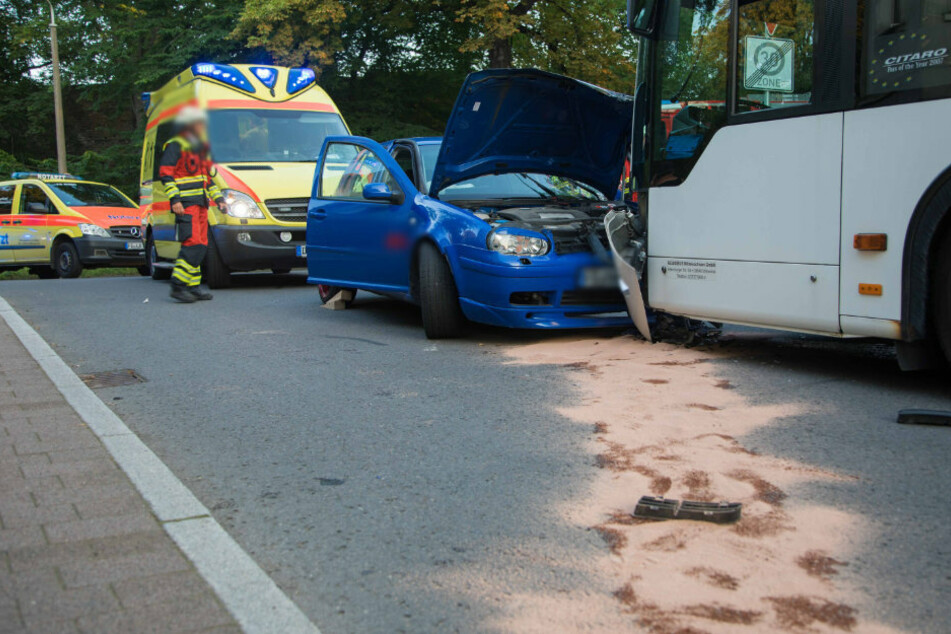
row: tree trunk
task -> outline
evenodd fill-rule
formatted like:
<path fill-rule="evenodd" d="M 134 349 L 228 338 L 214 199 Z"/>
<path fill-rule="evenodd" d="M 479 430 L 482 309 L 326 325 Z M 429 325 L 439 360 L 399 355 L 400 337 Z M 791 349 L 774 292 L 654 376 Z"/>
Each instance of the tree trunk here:
<path fill-rule="evenodd" d="M 512 45 L 511 38 L 496 39 L 489 50 L 489 68 L 510 68 L 512 65 Z"/>

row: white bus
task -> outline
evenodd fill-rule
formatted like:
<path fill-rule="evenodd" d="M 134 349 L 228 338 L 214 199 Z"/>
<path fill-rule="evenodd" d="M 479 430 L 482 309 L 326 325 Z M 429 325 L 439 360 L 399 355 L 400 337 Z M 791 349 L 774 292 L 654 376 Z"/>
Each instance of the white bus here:
<path fill-rule="evenodd" d="M 899 360 L 905 368 L 932 366 L 942 350 L 951 359 L 951 19 L 951 0 L 629 0 L 629 28 L 640 36 L 631 176 L 640 215 L 612 213 L 607 220 L 632 315 L 649 338 L 641 296 L 652 309 L 694 318 L 840 336 L 871 336 L 899 341 Z"/>

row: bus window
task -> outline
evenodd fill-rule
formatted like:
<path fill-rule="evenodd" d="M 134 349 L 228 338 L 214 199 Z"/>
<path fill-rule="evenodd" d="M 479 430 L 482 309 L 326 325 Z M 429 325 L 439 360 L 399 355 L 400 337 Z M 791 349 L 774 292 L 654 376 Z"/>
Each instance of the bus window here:
<path fill-rule="evenodd" d="M 655 89 L 659 98 L 654 100 L 660 109 L 653 117 L 654 150 L 651 186 L 677 185 L 685 179 L 712 136 L 726 121 L 726 70 L 728 66 L 729 20 L 729 0 L 684 0 L 669 5 L 676 13 L 665 17 L 665 29 L 670 29 L 658 43 L 657 60 L 663 70 L 659 73 Z"/>
<path fill-rule="evenodd" d="M 812 101 L 813 77 L 813 52 L 815 35 L 814 0 L 754 0 L 746 2 L 740 0 L 737 23 L 737 112 L 745 112 L 762 109 L 807 105 Z"/>
<path fill-rule="evenodd" d="M 866 32 L 864 40 L 864 80 L 861 84 L 863 97 L 919 89 L 923 91 L 922 97 L 945 96 L 948 90 L 933 90 L 951 86 L 951 0 L 866 0 Z"/>

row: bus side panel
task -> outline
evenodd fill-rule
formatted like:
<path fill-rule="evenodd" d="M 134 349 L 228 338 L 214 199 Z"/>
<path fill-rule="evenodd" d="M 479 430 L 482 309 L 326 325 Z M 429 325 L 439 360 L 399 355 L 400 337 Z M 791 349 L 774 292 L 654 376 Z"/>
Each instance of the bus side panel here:
<path fill-rule="evenodd" d="M 776 327 L 838 335 L 838 267 L 829 265 L 812 265 L 654 257 L 648 259 L 648 285 L 652 307 L 676 314 L 727 322 Z"/>
<path fill-rule="evenodd" d="M 951 163 L 951 100 L 944 99 L 911 104 L 850 111 L 845 114 L 843 166 L 841 309 L 843 315 L 900 321 L 901 313 L 903 247 L 910 219 L 921 197 L 932 183 Z M 884 233 L 888 236 L 887 250 L 883 252 L 864 252 L 853 249 L 853 237 L 859 233 Z M 882 286 L 881 296 L 859 294 L 859 284 L 878 284 Z"/>

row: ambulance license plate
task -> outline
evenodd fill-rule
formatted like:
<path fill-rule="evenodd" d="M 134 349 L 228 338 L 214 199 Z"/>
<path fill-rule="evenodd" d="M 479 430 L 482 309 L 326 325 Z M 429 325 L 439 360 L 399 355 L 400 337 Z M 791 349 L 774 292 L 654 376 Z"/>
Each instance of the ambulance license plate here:
<path fill-rule="evenodd" d="M 306 257 L 306 245 L 300 245 L 296 246 L 296 253 L 297 257 Z"/>
<path fill-rule="evenodd" d="M 125 242 L 125 250 L 144 250 L 144 245 L 142 241 L 135 241 L 133 242 Z"/>

